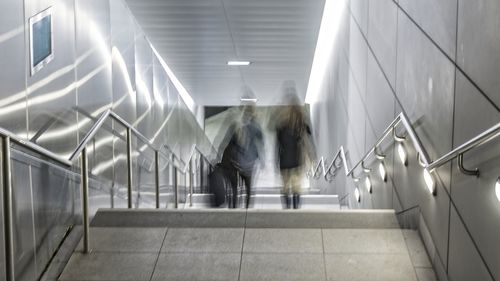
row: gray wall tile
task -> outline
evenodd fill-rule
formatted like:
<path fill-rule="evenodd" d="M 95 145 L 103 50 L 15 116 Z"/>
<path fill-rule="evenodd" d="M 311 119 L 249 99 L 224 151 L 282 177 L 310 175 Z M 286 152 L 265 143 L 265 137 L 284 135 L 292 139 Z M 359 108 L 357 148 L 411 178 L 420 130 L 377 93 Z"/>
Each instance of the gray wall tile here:
<path fill-rule="evenodd" d="M 426 0 L 415 1 L 409 0 L 400 0 L 399 4 L 426 33 L 443 49 L 450 58 L 454 59 L 455 57 L 456 32 L 457 6 L 457 0 L 444 0 L 440 1 Z"/>
<path fill-rule="evenodd" d="M 396 82 L 396 69 L 397 25 L 398 10 L 397 7 L 392 0 L 370 0 L 369 3 L 369 14 L 368 18 L 369 24 L 368 40 L 374 52 L 390 82 L 393 88 L 395 88 Z"/>
<path fill-rule="evenodd" d="M 494 151 L 500 151 L 500 141 L 495 141 L 470 151 L 464 155 L 464 166 L 469 169 L 479 168 L 481 175 L 477 177 L 465 175 L 459 172 L 455 162 L 452 171 L 452 189 L 451 195 L 459 214 L 461 215 L 468 229 L 478 248 L 495 277 L 500 277 L 500 270 L 497 265 L 500 261 L 500 254 L 495 247 L 490 246 L 497 243 L 497 239 L 500 235 L 500 223 L 491 215 L 500 212 L 500 205 L 495 195 L 495 183 L 500 175 L 499 167 L 500 161 Z M 455 110 L 455 129 L 454 147 L 459 145 L 500 121 L 500 114 L 468 81 L 460 72 L 457 76 L 457 86 Z"/>
<path fill-rule="evenodd" d="M 481 260 L 479 255 L 458 216 L 454 208 L 452 208 L 450 226 L 450 256 L 448 272 L 450 281 L 486 280 L 493 280 Z"/>
<path fill-rule="evenodd" d="M 453 110 L 454 66 L 414 25 L 411 21 L 400 12 L 398 28 L 398 60 L 397 93 L 400 101 L 428 153 L 431 159 L 435 159 L 451 150 L 451 141 Z"/>
<path fill-rule="evenodd" d="M 487 94 L 495 103 L 497 107 L 500 106 L 500 93 L 499 95 L 500 81 L 498 78 L 498 73 L 500 69 L 500 34 L 497 32 L 500 28 L 500 2 L 493 0 L 481 0 L 479 1 L 459 1 L 458 20 L 457 63 Z"/>
<path fill-rule="evenodd" d="M 364 0 L 351 0 L 350 3 L 350 8 L 352 15 L 353 15 L 363 31 L 364 34 L 367 34 L 368 26 L 368 1 Z"/>
<path fill-rule="evenodd" d="M 385 79 L 381 70 L 373 57 L 369 52 L 367 67 L 368 67 L 367 74 L 367 81 L 366 104 L 368 118 L 367 129 L 374 133 L 377 139 L 381 136 L 383 132 L 394 119 L 394 112 L 395 98 L 390 86 Z M 372 147 L 374 143 L 367 141 L 367 146 Z"/>
<path fill-rule="evenodd" d="M 368 47 L 360 30 L 358 26 L 351 17 L 350 30 L 350 39 L 349 46 L 348 61 L 356 86 L 363 97 L 365 96 L 366 88 L 366 67 L 367 61 Z M 349 82 L 349 87 L 351 87 L 351 82 Z"/>

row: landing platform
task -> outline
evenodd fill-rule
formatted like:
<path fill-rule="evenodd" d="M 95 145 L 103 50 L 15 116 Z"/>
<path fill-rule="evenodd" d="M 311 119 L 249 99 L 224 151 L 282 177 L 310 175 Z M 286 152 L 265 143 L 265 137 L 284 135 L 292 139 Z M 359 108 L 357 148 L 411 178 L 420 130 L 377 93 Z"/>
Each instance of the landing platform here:
<path fill-rule="evenodd" d="M 436 280 L 424 247 L 416 231 L 399 229 L 395 220 L 394 212 L 389 210 L 371 211 L 322 211 L 204 210 L 149 211 L 137 210 L 100 210 L 93 221 L 90 234 L 92 252 L 86 255 L 81 252 L 81 243 L 75 250 L 59 280 L 201 280 L 269 280 L 276 281 L 295 280 L 299 281 L 330 280 L 419 281 Z"/>

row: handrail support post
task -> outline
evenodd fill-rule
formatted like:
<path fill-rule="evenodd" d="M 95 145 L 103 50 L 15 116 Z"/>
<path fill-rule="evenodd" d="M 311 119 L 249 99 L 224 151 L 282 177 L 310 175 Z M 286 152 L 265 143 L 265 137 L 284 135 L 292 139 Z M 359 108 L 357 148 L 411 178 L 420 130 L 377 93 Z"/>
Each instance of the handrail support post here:
<path fill-rule="evenodd" d="M 189 192 L 190 196 L 189 201 L 189 206 L 192 207 L 193 205 L 193 159 L 192 157 L 189 161 L 188 166 L 189 164 L 189 177 L 188 175 L 189 183 Z"/>
<path fill-rule="evenodd" d="M 160 158 L 159 151 L 157 150 L 155 150 L 155 193 L 156 209 L 159 209 L 160 207 L 160 172 L 159 168 L 160 166 L 159 161 L 160 163 Z"/>
<path fill-rule="evenodd" d="M 131 209 L 133 205 L 132 190 L 133 181 L 132 172 L 132 142 L 132 133 L 130 128 L 127 128 L 126 134 L 127 144 L 127 190 L 128 208 Z"/>
<path fill-rule="evenodd" d="M 83 253 L 86 254 L 90 253 L 90 248 L 89 243 L 90 245 L 89 236 L 90 229 L 89 222 L 89 196 L 88 192 L 89 188 L 89 181 L 88 160 L 87 149 L 88 148 L 84 147 L 81 153 L 81 187 L 82 213 L 83 235 Z"/>
<path fill-rule="evenodd" d="M 177 209 L 178 209 L 178 171 L 177 167 L 174 166 L 173 171 L 173 175 L 174 193 L 174 208 Z"/>
<path fill-rule="evenodd" d="M 10 137 L 7 136 L 3 138 L 2 147 L 3 189 L 3 207 L 4 231 L 5 253 L 5 259 L 6 281 L 14 281 L 15 277 L 14 239 L 13 232 L 12 199 L 13 201 L 12 192 L 12 172 L 10 156 Z"/>

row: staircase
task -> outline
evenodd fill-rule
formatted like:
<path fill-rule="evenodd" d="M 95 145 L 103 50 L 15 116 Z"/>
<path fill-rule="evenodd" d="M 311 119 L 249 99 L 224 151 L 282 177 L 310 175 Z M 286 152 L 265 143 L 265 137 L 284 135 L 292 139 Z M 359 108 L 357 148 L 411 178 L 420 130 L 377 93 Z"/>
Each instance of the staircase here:
<path fill-rule="evenodd" d="M 372 280 L 377 281 L 436 280 L 424 248 L 416 231 L 400 229 L 393 210 L 350 211 L 320 210 L 207 209 L 165 210 L 136 210 L 100 209 L 92 221 L 90 236 L 91 254 L 81 254 L 81 244 L 74 251 L 58 280 L 274 280 L 307 280 Z"/>

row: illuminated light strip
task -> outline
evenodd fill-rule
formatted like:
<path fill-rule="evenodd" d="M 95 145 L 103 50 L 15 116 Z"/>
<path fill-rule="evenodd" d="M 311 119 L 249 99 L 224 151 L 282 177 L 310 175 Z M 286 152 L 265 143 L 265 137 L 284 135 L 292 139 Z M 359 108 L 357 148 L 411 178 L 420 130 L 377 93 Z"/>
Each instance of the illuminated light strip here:
<path fill-rule="evenodd" d="M 331 60 L 332 53 L 334 52 L 335 40 L 337 36 L 341 22 L 342 15 L 345 7 L 345 0 L 326 0 L 325 3 L 317 42 L 306 94 L 306 103 L 313 104 L 317 101 L 321 92 L 321 87 Z"/>
<path fill-rule="evenodd" d="M 194 101 L 188 92 L 181 83 L 170 68 L 157 51 L 151 43 L 150 46 L 162 66 L 167 73 L 168 76 L 172 82 L 182 98 L 192 113 L 195 114 L 196 109 L 196 105 Z"/>

